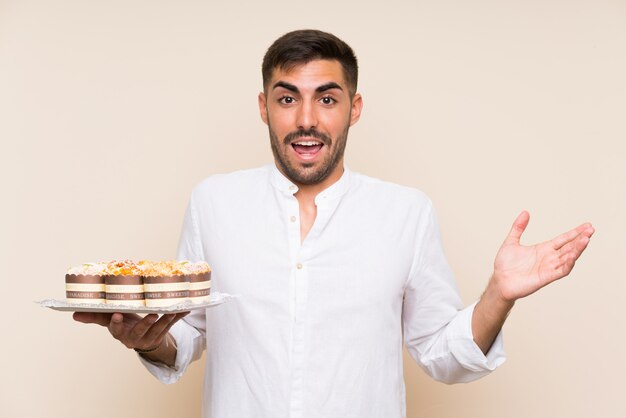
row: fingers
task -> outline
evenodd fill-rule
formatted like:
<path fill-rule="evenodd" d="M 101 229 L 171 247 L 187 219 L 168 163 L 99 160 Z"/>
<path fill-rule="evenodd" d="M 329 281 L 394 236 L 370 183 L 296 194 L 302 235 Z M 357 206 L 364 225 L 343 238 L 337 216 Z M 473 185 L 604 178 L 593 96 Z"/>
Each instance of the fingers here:
<path fill-rule="evenodd" d="M 145 334 L 141 342 L 144 345 L 141 347 L 146 349 L 155 347 L 161 344 L 163 340 L 175 323 L 183 317 L 187 315 L 190 312 L 182 312 L 184 313 L 163 315 Z"/>
<path fill-rule="evenodd" d="M 557 250 L 559 259 L 563 265 L 567 265 L 571 264 L 571 268 L 575 262 L 586 248 L 590 241 L 590 236 L 581 233 Z"/>
<path fill-rule="evenodd" d="M 113 337 L 119 340 L 126 345 L 126 328 L 124 322 L 124 315 L 120 313 L 113 313 L 111 317 L 110 321 L 108 325 L 108 329 Z"/>
<path fill-rule="evenodd" d="M 189 313 L 188 311 L 180 314 L 164 314 L 160 318 L 155 314 L 151 314 L 147 315 L 143 318 L 128 318 L 121 314 L 113 314 L 109 326 L 109 330 L 113 336 L 129 348 L 133 348 L 148 349 L 159 345 L 174 323 Z"/>
<path fill-rule="evenodd" d="M 103 326 L 108 326 L 110 322 L 112 314 L 108 313 L 79 312 L 74 312 L 73 317 L 74 320 L 82 323 L 93 324 L 97 324 Z"/>
<path fill-rule="evenodd" d="M 588 245 L 590 241 L 590 237 L 593 231 L 585 228 L 582 232 L 569 241 L 557 250 L 552 250 L 548 260 L 545 264 L 546 268 L 541 275 L 547 284 L 551 282 L 562 278 L 570 274 L 576 262 Z"/>
<path fill-rule="evenodd" d="M 160 317 L 156 314 L 150 314 L 143 317 L 136 314 L 76 312 L 73 315 L 73 319 L 79 322 L 96 324 L 107 327 L 112 336 L 123 344 L 128 348 L 133 348 L 148 349 L 159 345 L 175 323 L 190 313 L 189 311 L 175 314 L 165 314 Z"/>
<path fill-rule="evenodd" d="M 149 347 L 153 347 L 159 342 L 159 337 L 165 329 L 169 329 L 168 326 L 171 321 L 175 318 L 176 314 L 165 314 L 158 318 L 158 317 L 150 320 L 149 324 L 149 328 L 145 330 L 145 331 L 141 337 L 143 340 L 142 345 Z"/>
<path fill-rule="evenodd" d="M 574 240 L 579 236 L 583 236 L 587 238 L 587 240 L 592 236 L 595 231 L 590 223 L 585 223 L 567 232 L 562 234 L 551 240 L 552 248 L 558 250 Z"/>
<path fill-rule="evenodd" d="M 511 244 L 519 244 L 521 236 L 525 230 L 528 225 L 530 217 L 529 213 L 526 211 L 522 211 L 515 220 L 509 233 L 504 243 Z"/>
<path fill-rule="evenodd" d="M 163 330 L 157 339 L 160 341 L 165 337 L 170 330 L 173 325 L 181 319 L 190 313 L 191 312 L 185 312 L 177 314 L 176 315 Z"/>
<path fill-rule="evenodd" d="M 109 330 L 113 337 L 117 339 L 129 348 L 140 348 L 138 345 L 145 334 L 158 318 L 158 315 L 154 314 L 147 315 L 142 318 L 137 315 L 133 316 L 117 313 L 112 315 L 111 320 L 108 326 Z"/>

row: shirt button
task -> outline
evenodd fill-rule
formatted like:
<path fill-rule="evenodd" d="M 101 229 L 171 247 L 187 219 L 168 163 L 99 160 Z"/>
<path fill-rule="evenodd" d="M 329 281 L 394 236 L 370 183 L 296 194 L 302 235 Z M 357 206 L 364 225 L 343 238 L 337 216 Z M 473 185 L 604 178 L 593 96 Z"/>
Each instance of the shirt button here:
<path fill-rule="evenodd" d="M 290 185 L 289 188 L 289 190 L 295 190 L 296 188 L 296 186 L 292 185 Z"/>
<path fill-rule="evenodd" d="M 300 263 L 299 263 L 296 265 L 297 269 L 302 269 L 303 267 L 304 266 Z"/>
<path fill-rule="evenodd" d="M 291 216 L 290 219 L 291 222 L 294 222 L 298 219 L 294 216 Z"/>

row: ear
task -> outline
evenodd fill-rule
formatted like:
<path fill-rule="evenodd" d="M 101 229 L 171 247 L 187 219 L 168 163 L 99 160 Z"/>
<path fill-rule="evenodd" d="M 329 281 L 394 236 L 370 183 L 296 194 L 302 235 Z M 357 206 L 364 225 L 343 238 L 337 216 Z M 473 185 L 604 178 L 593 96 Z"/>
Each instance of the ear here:
<path fill-rule="evenodd" d="M 356 93 L 352 99 L 351 112 L 350 126 L 354 125 L 360 118 L 361 113 L 363 104 L 362 98 L 360 94 Z"/>
<path fill-rule="evenodd" d="M 260 114 L 261 118 L 265 124 L 268 124 L 267 103 L 265 95 L 262 91 L 258 96 L 258 102 Z"/>

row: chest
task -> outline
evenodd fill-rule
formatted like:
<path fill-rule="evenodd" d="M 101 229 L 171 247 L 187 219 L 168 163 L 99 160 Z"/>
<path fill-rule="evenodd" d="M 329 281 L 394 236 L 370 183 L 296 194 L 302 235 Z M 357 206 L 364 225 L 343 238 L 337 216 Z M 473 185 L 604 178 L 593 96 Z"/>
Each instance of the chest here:
<path fill-rule="evenodd" d="M 400 298 L 414 258 L 414 237 L 404 222 L 398 222 L 397 216 L 383 209 L 361 207 L 345 201 L 319 208 L 314 218 L 302 217 L 296 200 L 285 202 L 269 198 L 248 207 L 215 206 L 200 218 L 203 244 L 206 259 L 213 268 L 213 285 L 216 290 L 239 294 L 279 296 L 284 299 L 295 289 L 306 287 L 309 297 L 329 300 L 354 295 L 360 295 L 351 302 L 360 306 Z M 303 227 L 308 229 L 305 239 L 301 240 Z"/>

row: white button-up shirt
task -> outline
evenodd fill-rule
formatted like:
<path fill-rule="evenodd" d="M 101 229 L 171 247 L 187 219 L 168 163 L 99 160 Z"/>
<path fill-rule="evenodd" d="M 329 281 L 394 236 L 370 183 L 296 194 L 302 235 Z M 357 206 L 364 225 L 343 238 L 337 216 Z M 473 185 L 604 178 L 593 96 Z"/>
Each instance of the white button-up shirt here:
<path fill-rule="evenodd" d="M 207 347 L 203 415 L 212 418 L 399 418 L 405 416 L 405 392 L 402 361 L 403 339 L 411 355 L 431 377 L 448 383 L 470 381 L 486 374 L 505 360 L 500 335 L 486 357 L 472 340 L 471 323 L 473 305 L 463 310 L 454 279 L 444 257 L 432 204 L 423 193 L 345 170 L 340 180 L 316 196 L 317 217 L 306 239 L 301 244 L 297 187 L 272 166 L 209 177 L 194 189 L 184 222 L 178 255 L 180 259 L 205 260 L 212 266 L 212 291 L 229 293 L 238 297 L 217 307 L 193 312 L 170 330 L 179 345 L 175 369 L 143 361 L 147 368 L 165 384 L 177 381 L 190 363 Z"/>

